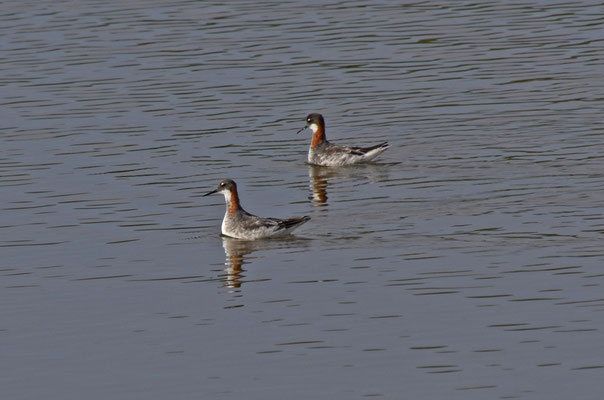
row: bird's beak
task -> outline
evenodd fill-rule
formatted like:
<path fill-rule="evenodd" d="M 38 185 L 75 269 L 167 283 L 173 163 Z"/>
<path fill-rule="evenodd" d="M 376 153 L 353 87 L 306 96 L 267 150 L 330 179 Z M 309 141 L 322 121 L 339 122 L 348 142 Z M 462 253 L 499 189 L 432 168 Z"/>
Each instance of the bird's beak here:
<path fill-rule="evenodd" d="M 214 191 L 211 191 L 203 195 L 202 197 L 203 197 L 219 192 L 216 190 L 212 190 Z"/>
<path fill-rule="evenodd" d="M 297 130 L 297 134 L 298 134 L 304 130 L 308 127 L 308 125 L 302 128 L 298 131 Z"/>

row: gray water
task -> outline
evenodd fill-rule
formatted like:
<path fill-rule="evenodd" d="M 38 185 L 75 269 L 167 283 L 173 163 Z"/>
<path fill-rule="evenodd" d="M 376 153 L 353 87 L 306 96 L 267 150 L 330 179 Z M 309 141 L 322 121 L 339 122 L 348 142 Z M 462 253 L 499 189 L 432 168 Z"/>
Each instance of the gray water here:
<path fill-rule="evenodd" d="M 604 172 L 602 123 L 604 103 L 604 8 L 599 2 L 459 2 L 325 1 L 247 2 L 80 1 L 4 1 L 1 12 L 0 213 L 0 391 L 2 399 L 310 399 L 351 399 L 373 397 L 396 399 L 601 399 L 604 395 Z M 200 197 L 226 176 L 238 181 L 243 206 L 255 215 L 280 217 L 309 215 L 312 219 L 287 239 L 248 243 L 220 238 L 223 197 Z M 311 167 L 305 163 L 310 133 L 296 134 L 308 112 L 322 112 L 327 122 L 327 137 L 336 143 L 368 145 L 388 140 L 392 147 L 371 165 L 333 169 Z"/>

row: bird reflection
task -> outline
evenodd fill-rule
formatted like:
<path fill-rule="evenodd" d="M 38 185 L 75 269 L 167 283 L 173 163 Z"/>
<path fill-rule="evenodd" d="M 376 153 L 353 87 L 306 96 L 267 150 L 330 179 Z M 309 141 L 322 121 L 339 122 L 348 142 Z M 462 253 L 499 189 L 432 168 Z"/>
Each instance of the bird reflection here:
<path fill-rule="evenodd" d="M 226 236 L 222 236 L 222 242 L 226 257 L 225 264 L 225 273 L 222 278 L 225 286 L 231 289 L 239 289 L 245 281 L 244 279 L 246 270 L 241 267 L 257 257 L 251 256 L 253 252 L 264 250 L 273 250 L 283 248 L 287 249 L 304 247 L 308 245 L 308 240 L 294 237 L 296 236 L 263 240 L 249 241 L 231 238 Z M 264 279 L 254 279 L 255 282 Z"/>
<path fill-rule="evenodd" d="M 307 198 L 313 202 L 315 207 L 323 207 L 328 205 L 327 201 L 328 197 L 327 192 L 329 181 L 333 179 L 357 177 L 364 177 L 372 181 L 381 177 L 385 174 L 379 170 L 378 165 L 368 164 L 362 164 L 364 165 L 346 166 L 336 168 L 313 165 L 309 165 L 309 174 L 312 194 Z"/>
<path fill-rule="evenodd" d="M 224 282 L 225 286 L 229 288 L 240 288 L 241 284 L 241 279 L 245 276 L 242 274 L 246 271 L 241 267 L 246 262 L 244 256 L 254 252 L 253 243 L 255 242 L 240 240 L 224 236 L 222 237 L 223 243 L 223 247 L 225 251 L 226 259 L 225 264 L 227 268 L 225 269 Z"/>
<path fill-rule="evenodd" d="M 311 179 L 312 190 L 312 194 L 308 199 L 314 201 L 314 206 L 326 206 L 328 197 L 327 192 L 328 177 L 333 169 L 314 165 L 309 165 L 309 175 Z"/>

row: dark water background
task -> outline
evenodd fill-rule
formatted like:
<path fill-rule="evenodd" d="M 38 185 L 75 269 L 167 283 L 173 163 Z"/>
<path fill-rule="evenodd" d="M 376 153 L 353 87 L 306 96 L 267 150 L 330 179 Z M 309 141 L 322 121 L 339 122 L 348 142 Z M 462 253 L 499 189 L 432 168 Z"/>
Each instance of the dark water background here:
<path fill-rule="evenodd" d="M 601 399 L 604 395 L 604 172 L 602 123 L 604 103 L 604 6 L 598 2 L 554 2 L 228 1 L 7 1 L 0 12 L 1 55 L 0 76 L 0 340 L 3 371 L 0 375 L 0 397 L 7 399 L 190 399 L 348 399 L 372 397 L 399 399 Z M 222 197 L 199 198 L 226 176 L 238 181 L 244 207 L 259 215 L 281 217 L 309 214 L 312 218 L 292 239 L 245 244 L 218 236 L 224 208 Z M 326 116 L 328 137 L 336 143 L 367 145 L 388 139 L 392 146 L 375 164 L 339 169 L 310 168 L 305 162 L 310 133 L 294 134 L 313 110 Z"/>

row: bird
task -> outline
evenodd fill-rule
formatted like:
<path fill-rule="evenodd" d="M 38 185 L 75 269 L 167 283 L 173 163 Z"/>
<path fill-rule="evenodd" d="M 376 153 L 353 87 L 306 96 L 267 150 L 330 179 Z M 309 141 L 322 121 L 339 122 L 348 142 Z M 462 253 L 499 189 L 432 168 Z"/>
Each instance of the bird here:
<path fill-rule="evenodd" d="M 325 124 L 323 116 L 318 113 L 312 113 L 307 115 L 306 120 L 306 126 L 300 129 L 297 134 L 308 128 L 312 129 L 313 135 L 308 154 L 308 163 L 321 166 L 341 166 L 357 164 L 369 162 L 390 147 L 388 143 L 384 142 L 376 145 L 367 147 L 349 146 L 341 146 L 330 143 L 326 138 L 325 133 Z"/>
<path fill-rule="evenodd" d="M 226 203 L 226 211 L 222 222 L 221 231 L 223 235 L 234 238 L 246 240 L 254 240 L 267 238 L 289 234 L 295 229 L 310 220 L 309 216 L 296 217 L 287 219 L 269 218 L 259 217 L 249 213 L 242 208 L 239 198 L 237 188 L 237 184 L 231 179 L 224 179 L 218 185 L 216 189 L 203 195 L 204 197 L 216 193 L 223 193 Z"/>

